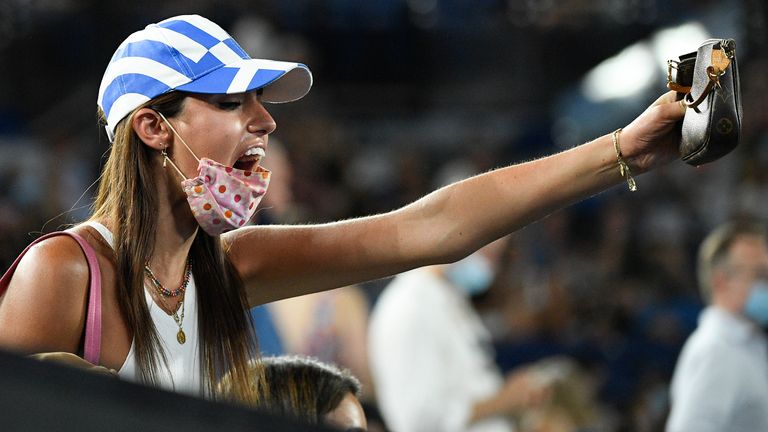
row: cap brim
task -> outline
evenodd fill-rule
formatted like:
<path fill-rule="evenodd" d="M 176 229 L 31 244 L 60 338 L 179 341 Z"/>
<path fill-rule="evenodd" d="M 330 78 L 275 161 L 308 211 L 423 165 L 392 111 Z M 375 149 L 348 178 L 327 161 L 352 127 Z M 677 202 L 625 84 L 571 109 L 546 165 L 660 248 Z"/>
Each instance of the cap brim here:
<path fill-rule="evenodd" d="M 177 90 L 195 93 L 218 94 L 228 94 L 241 93 L 263 88 L 262 101 L 273 103 L 282 103 L 294 101 L 302 98 L 309 92 L 313 81 L 312 75 L 308 67 L 300 63 L 282 62 L 258 59 L 242 59 L 242 60 L 217 69 L 186 84 L 176 87 Z"/>

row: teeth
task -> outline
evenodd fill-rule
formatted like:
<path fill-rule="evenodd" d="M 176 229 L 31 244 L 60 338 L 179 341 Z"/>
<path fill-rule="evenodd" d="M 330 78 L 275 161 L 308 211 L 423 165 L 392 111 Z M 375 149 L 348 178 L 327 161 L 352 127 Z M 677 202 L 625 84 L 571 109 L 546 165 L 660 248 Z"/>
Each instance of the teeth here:
<path fill-rule="evenodd" d="M 263 148 L 257 147 L 253 147 L 249 149 L 244 153 L 244 156 L 254 156 L 259 155 L 257 156 L 263 157 L 265 156 L 265 152 Z"/>

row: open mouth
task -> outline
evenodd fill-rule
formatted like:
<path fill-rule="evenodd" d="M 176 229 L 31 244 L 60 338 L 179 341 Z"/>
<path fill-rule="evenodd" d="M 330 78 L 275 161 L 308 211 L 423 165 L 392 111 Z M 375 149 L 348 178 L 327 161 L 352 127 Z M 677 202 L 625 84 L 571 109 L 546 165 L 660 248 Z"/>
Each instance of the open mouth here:
<path fill-rule="evenodd" d="M 263 148 L 258 147 L 254 147 L 249 149 L 234 163 L 233 168 L 246 171 L 254 171 L 258 166 L 261 159 L 265 156 L 265 152 Z"/>

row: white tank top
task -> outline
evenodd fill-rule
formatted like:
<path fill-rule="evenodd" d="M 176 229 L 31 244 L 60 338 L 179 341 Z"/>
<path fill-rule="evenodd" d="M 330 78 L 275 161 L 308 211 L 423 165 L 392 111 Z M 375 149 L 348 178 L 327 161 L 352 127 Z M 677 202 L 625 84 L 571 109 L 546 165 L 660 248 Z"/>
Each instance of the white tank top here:
<path fill-rule="evenodd" d="M 168 362 L 167 369 L 161 362 L 156 373 L 160 387 L 169 390 L 202 397 L 205 393 L 201 378 L 196 287 L 193 275 L 186 289 L 184 304 L 184 318 L 182 326 L 186 337 L 186 343 L 180 344 L 176 337 L 179 329 L 173 317 L 169 315 L 156 304 L 146 289 L 144 291 L 149 311 L 157 331 Z M 138 373 L 135 355 L 135 338 L 131 344 L 128 355 L 118 373 L 119 378 L 138 383 Z M 113 235 L 103 224 L 89 220 L 85 224 L 96 229 L 110 246 L 114 249 Z"/>

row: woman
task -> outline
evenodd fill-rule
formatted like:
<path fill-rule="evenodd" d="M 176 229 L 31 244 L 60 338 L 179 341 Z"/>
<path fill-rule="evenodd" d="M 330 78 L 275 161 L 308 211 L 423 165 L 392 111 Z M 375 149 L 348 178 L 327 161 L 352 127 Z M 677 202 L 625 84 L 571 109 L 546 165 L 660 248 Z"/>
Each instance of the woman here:
<path fill-rule="evenodd" d="M 330 364 L 321 362 L 311 357 L 299 356 L 279 356 L 277 357 L 265 357 L 258 361 L 251 362 L 251 366 L 259 370 L 263 369 L 267 386 L 261 386 L 253 391 L 267 390 L 256 400 L 240 400 L 232 392 L 233 378 L 228 375 L 222 378 L 217 390 L 223 398 L 241 402 L 280 415 L 296 418 L 312 424 L 325 424 L 346 431 L 365 431 L 367 427 L 366 417 L 359 399 L 362 384 L 348 370 L 340 369 Z"/>
<path fill-rule="evenodd" d="M 251 306 L 383 277 L 421 266 L 450 262 L 553 211 L 674 159 L 677 154 L 675 124 L 682 118 L 684 109 L 669 92 L 623 130 L 549 157 L 493 171 L 448 186 L 391 213 L 320 225 L 296 226 L 251 226 L 235 229 L 252 215 L 270 175 L 258 165 L 268 148 L 268 139 L 276 124 L 262 103 L 292 101 L 307 93 L 313 79 L 304 65 L 249 59 L 232 38 L 217 25 L 200 16 L 178 16 L 133 33 L 116 51 L 104 76 L 98 100 L 113 145 L 102 176 L 93 216 L 87 223 L 71 228 L 95 249 L 102 276 L 102 354 L 97 363 L 129 379 L 211 396 L 216 378 L 227 371 L 239 377 L 236 391 L 248 394 L 251 329 L 244 311 Z M 54 237 L 33 246 L 19 263 L 0 305 L 0 346 L 23 352 L 82 352 L 89 274 L 81 249 L 68 237 Z"/>

